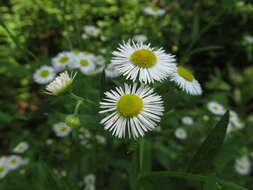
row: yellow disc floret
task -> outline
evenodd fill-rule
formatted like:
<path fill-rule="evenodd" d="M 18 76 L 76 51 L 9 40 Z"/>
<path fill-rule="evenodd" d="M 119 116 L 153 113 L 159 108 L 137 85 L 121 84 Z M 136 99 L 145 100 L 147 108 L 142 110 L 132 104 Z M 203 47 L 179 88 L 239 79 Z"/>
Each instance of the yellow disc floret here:
<path fill-rule="evenodd" d="M 157 58 L 155 54 L 155 53 L 150 50 L 146 49 L 141 49 L 139 50 L 138 50 L 132 53 L 131 58 L 131 60 L 133 64 L 138 66 L 141 67 L 145 68 L 149 68 L 153 66 L 157 63 Z"/>
<path fill-rule="evenodd" d="M 59 59 L 59 60 L 61 63 L 65 63 L 69 61 L 69 57 L 68 56 L 64 56 Z"/>
<path fill-rule="evenodd" d="M 49 75 L 49 71 L 47 70 L 43 70 L 40 72 L 40 76 L 43 78 L 47 77 Z"/>
<path fill-rule="evenodd" d="M 86 66 L 90 63 L 86 60 L 80 60 L 80 65 L 82 66 Z"/>
<path fill-rule="evenodd" d="M 187 69 L 181 66 L 178 66 L 177 68 L 178 74 L 186 80 L 192 82 L 194 79 L 194 75 L 191 73 L 192 72 Z"/>
<path fill-rule="evenodd" d="M 118 112 L 124 116 L 127 117 L 132 117 L 136 116 L 142 111 L 143 107 L 143 100 L 138 96 L 134 94 L 128 94 L 124 95 L 118 100 L 117 107 Z"/>

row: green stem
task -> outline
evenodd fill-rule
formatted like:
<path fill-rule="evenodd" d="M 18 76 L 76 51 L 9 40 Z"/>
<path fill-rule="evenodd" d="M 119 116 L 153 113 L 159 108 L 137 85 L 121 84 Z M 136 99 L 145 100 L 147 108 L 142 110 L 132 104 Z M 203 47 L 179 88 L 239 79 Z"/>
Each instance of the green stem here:
<path fill-rule="evenodd" d="M 80 105 L 84 102 L 81 100 L 77 100 L 77 103 L 74 110 L 74 115 L 77 115 Z"/>
<path fill-rule="evenodd" d="M 143 171 L 143 164 L 144 150 L 144 139 L 142 136 L 139 141 L 139 173 L 142 173 Z"/>
<path fill-rule="evenodd" d="M 37 60 L 37 58 L 32 52 L 25 48 L 22 48 L 22 47 L 15 36 L 13 35 L 9 29 L 0 18 L 0 24 L 5 31 L 9 36 L 12 41 L 14 42 L 17 47 L 18 48 L 22 51 L 30 56 L 35 60 Z"/>
<path fill-rule="evenodd" d="M 74 99 L 78 101 L 86 102 L 95 106 L 97 106 L 97 103 L 93 101 L 86 98 L 81 97 L 71 92 L 70 91 L 70 96 Z"/>
<path fill-rule="evenodd" d="M 181 178 L 185 179 L 196 180 L 202 182 L 207 182 L 209 179 L 209 177 L 207 176 L 192 174 L 183 172 L 167 171 L 160 171 L 156 172 L 152 172 L 146 173 L 142 175 L 139 176 L 139 181 L 147 178 L 160 177 L 164 177 Z M 247 188 L 243 187 L 231 182 L 224 180 L 216 178 L 217 183 L 221 183 L 220 184 L 232 189 L 237 190 L 248 190 Z"/>

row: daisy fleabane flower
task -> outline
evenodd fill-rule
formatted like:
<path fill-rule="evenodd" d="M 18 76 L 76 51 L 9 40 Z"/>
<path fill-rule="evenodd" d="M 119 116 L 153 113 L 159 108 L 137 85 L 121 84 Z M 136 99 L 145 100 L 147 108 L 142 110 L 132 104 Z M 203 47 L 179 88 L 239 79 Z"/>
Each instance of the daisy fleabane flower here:
<path fill-rule="evenodd" d="M 166 10 L 165 12 L 165 9 L 162 9 L 153 5 L 154 6 L 147 6 L 144 10 L 144 12 L 150 15 L 156 16 L 160 16 L 165 14 Z"/>
<path fill-rule="evenodd" d="M 222 115 L 224 114 L 226 110 L 225 109 L 222 105 L 215 101 L 210 101 L 212 102 L 208 102 L 207 107 L 209 111 L 216 115 Z"/>
<path fill-rule="evenodd" d="M 191 95 L 201 95 L 202 93 L 202 89 L 199 83 L 195 78 L 193 74 L 187 69 L 181 66 L 178 66 L 175 72 L 170 76 L 170 80 L 175 82 L 179 87 L 180 88 L 187 93 Z"/>
<path fill-rule="evenodd" d="M 149 44 L 145 44 L 141 42 L 135 42 L 130 40 L 126 43 L 124 42 L 119 45 L 118 49 L 112 53 L 113 55 L 111 62 L 115 67 L 118 72 L 123 75 L 128 79 L 135 81 L 138 80 L 144 83 L 152 83 L 156 81 L 161 81 L 171 75 L 176 70 L 176 66 L 175 62 L 176 62 L 174 55 L 166 54 L 162 48 L 158 49 L 151 48 Z"/>
<path fill-rule="evenodd" d="M 51 82 L 51 83 L 46 86 L 46 93 L 51 95 L 55 95 L 56 96 L 63 93 L 64 92 L 71 86 L 76 74 L 77 73 L 72 73 L 69 75 L 67 71 L 65 71 L 55 78 L 55 80 Z"/>
<path fill-rule="evenodd" d="M 105 97 L 101 103 L 100 101 L 100 108 L 104 109 L 98 113 L 105 113 L 109 112 L 110 114 L 100 121 L 102 125 L 103 123 L 105 130 L 111 131 L 113 135 L 119 138 L 125 137 L 127 132 L 129 137 L 136 138 L 140 136 L 143 136 L 145 132 L 153 130 L 163 114 L 164 109 L 163 102 L 161 96 L 155 94 L 153 89 L 143 84 L 138 88 L 135 82 L 133 85 L 124 84 L 124 87 L 117 87 L 116 90 L 112 90 L 105 93 Z"/>
<path fill-rule="evenodd" d="M 67 66 L 71 65 L 73 61 L 73 54 L 70 52 L 64 51 L 66 52 L 62 52 L 57 55 L 57 56 L 52 59 L 52 63 L 54 67 L 57 72 L 60 71 L 62 71 L 67 68 Z"/>
<path fill-rule="evenodd" d="M 22 153 L 26 152 L 29 148 L 29 144 L 28 143 L 23 141 L 24 142 L 20 142 L 13 150 L 14 153 Z"/>
<path fill-rule="evenodd" d="M 41 67 L 37 70 L 36 71 L 33 76 L 35 82 L 41 84 L 45 84 L 51 81 L 55 78 L 55 71 L 53 67 L 44 65 L 44 66 Z"/>

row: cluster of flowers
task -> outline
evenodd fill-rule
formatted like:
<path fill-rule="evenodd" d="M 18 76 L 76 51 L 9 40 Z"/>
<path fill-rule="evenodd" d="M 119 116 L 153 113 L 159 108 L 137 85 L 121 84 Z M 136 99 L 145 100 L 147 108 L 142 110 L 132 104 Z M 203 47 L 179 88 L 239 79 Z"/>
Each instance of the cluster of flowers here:
<path fill-rule="evenodd" d="M 53 125 L 53 130 L 55 133 L 57 137 L 64 137 L 69 136 L 72 130 L 72 128 L 65 123 L 64 122 L 60 122 Z M 78 136 L 80 140 L 80 143 L 81 145 L 86 147 L 87 148 L 91 148 L 91 143 L 90 145 L 89 140 L 91 140 L 92 136 L 90 131 L 86 128 L 82 127 L 79 127 L 78 130 Z M 105 145 L 106 143 L 106 138 L 103 136 L 99 135 L 95 135 L 95 140 L 98 144 Z M 49 144 L 51 144 L 51 141 L 49 141 Z"/>
<path fill-rule="evenodd" d="M 227 131 L 227 133 L 241 129 L 245 127 L 244 123 L 241 121 L 238 115 L 235 111 L 231 110 L 229 112 L 230 114 L 229 123 Z M 212 113 L 216 115 L 222 115 L 224 114 L 226 110 L 223 105 L 219 104 L 218 102 L 212 101 L 207 104 L 207 106 L 208 110 Z"/>
<path fill-rule="evenodd" d="M 28 163 L 28 161 L 27 159 L 23 159 L 19 154 L 21 154 L 25 152 L 29 149 L 29 144 L 26 142 L 20 142 L 13 150 L 13 155 L 8 156 L 4 156 L 0 157 L 0 179 L 4 178 L 9 172 L 15 170 Z"/>
<path fill-rule="evenodd" d="M 40 84 L 45 84 L 50 82 L 55 79 L 57 73 L 69 69 L 71 70 L 76 69 L 80 70 L 82 74 L 89 75 L 94 75 L 101 72 L 105 69 L 105 73 L 107 77 L 109 77 L 113 78 L 119 76 L 115 69 L 112 65 L 107 65 L 106 67 L 106 62 L 105 58 L 101 55 L 98 55 L 98 56 L 88 52 L 76 51 L 66 51 L 59 53 L 56 57 L 52 58 L 52 66 L 45 65 L 40 67 L 34 74 L 34 81 Z"/>

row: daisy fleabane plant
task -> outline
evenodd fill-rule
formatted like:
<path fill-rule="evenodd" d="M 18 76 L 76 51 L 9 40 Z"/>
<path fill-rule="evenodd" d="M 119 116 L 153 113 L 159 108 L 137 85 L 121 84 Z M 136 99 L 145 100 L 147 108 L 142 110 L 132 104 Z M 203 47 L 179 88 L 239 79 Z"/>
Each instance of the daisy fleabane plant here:
<path fill-rule="evenodd" d="M 65 71 L 55 78 L 55 80 L 51 82 L 51 83 L 46 86 L 46 93 L 51 95 L 55 95 L 56 96 L 62 94 L 64 92 L 71 86 L 74 79 L 76 75 L 76 73 L 72 73 L 69 75 L 67 71 Z"/>
<path fill-rule="evenodd" d="M 191 71 L 181 66 L 178 66 L 175 72 L 170 76 L 170 80 L 175 82 L 179 87 L 180 88 L 187 93 L 191 95 L 200 95 L 202 94 L 202 90 L 201 86 L 197 80 L 195 78 Z"/>
<path fill-rule="evenodd" d="M 165 53 L 165 52 L 162 48 L 158 49 L 155 49 L 150 46 L 150 44 L 145 44 L 142 42 L 135 42 L 130 40 L 126 43 L 124 42 L 119 45 L 118 49 L 112 53 L 113 55 L 111 62 L 112 64 L 119 73 L 123 75 L 128 79 L 135 81 L 138 80 L 144 83 L 152 83 L 156 81 L 162 81 L 173 73 L 176 69 L 176 63 L 175 56 L 170 54 Z"/>
<path fill-rule="evenodd" d="M 140 136 L 143 136 L 145 132 L 153 130 L 163 114 L 164 109 L 163 102 L 161 96 L 155 94 L 153 89 L 143 84 L 138 87 L 137 82 L 132 85 L 124 84 L 124 87 L 117 87 L 116 90 L 112 90 L 105 93 L 105 97 L 100 104 L 100 108 L 103 110 L 98 113 L 111 113 L 107 116 L 101 120 L 101 124 L 103 124 L 105 129 L 111 131 L 113 135 L 119 138 L 125 137 L 128 132 L 129 138 L 136 138 Z"/>

